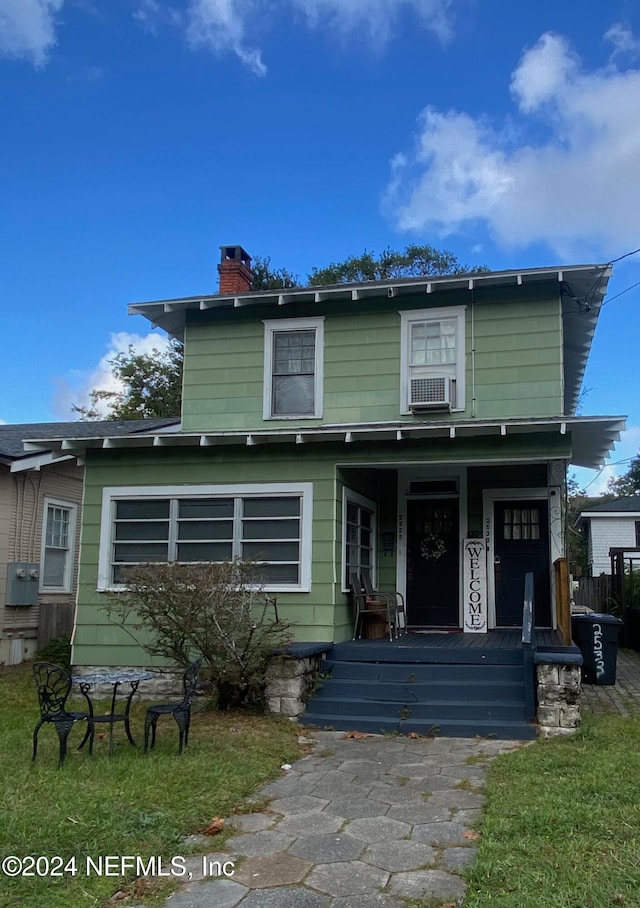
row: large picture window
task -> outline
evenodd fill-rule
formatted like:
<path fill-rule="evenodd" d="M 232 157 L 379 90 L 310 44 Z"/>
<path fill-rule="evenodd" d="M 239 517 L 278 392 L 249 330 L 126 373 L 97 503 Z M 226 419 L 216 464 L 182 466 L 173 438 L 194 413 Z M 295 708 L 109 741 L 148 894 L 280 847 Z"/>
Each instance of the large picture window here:
<path fill-rule="evenodd" d="M 76 505 L 65 502 L 46 498 L 44 504 L 40 573 L 40 591 L 45 592 L 58 592 L 67 593 L 71 592 L 73 576 L 73 560 L 75 545 L 76 519 L 77 510 Z"/>
<path fill-rule="evenodd" d="M 141 563 L 196 562 L 222 562 L 237 558 L 258 563 L 258 581 L 268 589 L 308 589 L 310 584 L 311 485 L 305 484 L 295 486 L 280 483 L 255 486 L 218 486 L 105 489 L 103 499 L 103 517 L 99 589 L 122 586 L 125 567 Z"/>
<path fill-rule="evenodd" d="M 264 419 L 314 418 L 322 416 L 323 346 L 323 319 L 287 319 L 265 322 Z"/>

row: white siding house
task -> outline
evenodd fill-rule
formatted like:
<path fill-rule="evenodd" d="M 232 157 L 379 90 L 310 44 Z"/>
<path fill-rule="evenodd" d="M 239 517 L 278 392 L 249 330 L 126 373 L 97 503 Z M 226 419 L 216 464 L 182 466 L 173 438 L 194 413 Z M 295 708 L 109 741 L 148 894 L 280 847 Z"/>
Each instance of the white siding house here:
<path fill-rule="evenodd" d="M 604 503 L 581 512 L 580 519 L 587 532 L 589 574 L 598 577 L 601 573 L 611 574 L 611 563 L 609 552 L 611 548 L 640 548 L 640 494 Z"/>

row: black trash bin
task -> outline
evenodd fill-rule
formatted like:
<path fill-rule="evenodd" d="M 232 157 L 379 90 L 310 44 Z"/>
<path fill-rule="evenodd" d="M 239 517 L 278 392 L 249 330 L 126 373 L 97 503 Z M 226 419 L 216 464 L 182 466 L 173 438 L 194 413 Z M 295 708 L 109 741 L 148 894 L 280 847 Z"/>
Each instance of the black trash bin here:
<path fill-rule="evenodd" d="M 581 651 L 583 658 L 582 677 L 585 682 L 601 685 L 614 685 L 616 681 L 616 670 L 618 643 L 623 622 L 615 616 L 601 613 L 586 613 L 572 616 L 572 633 L 574 641 Z"/>

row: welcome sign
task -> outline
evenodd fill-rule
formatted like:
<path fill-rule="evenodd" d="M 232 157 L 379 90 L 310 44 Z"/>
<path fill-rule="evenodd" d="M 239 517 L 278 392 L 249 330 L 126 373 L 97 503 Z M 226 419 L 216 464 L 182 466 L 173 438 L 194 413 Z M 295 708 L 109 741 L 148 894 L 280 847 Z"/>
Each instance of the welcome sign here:
<path fill-rule="evenodd" d="M 463 616 L 465 632 L 474 633 L 488 633 L 487 600 L 486 545 L 484 539 L 465 539 L 463 545 L 463 583 L 464 601 Z"/>

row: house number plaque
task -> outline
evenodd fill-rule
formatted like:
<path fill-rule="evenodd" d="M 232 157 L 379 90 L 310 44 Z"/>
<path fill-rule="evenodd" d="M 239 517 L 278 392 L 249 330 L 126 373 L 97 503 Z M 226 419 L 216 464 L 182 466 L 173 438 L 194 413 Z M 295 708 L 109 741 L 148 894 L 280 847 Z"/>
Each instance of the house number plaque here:
<path fill-rule="evenodd" d="M 470 633 L 487 633 L 488 628 L 487 613 L 487 594 L 486 545 L 484 539 L 465 539 L 463 546 L 463 559 L 464 563 L 463 574 L 464 606 L 463 614 L 464 620 L 464 631 Z"/>

